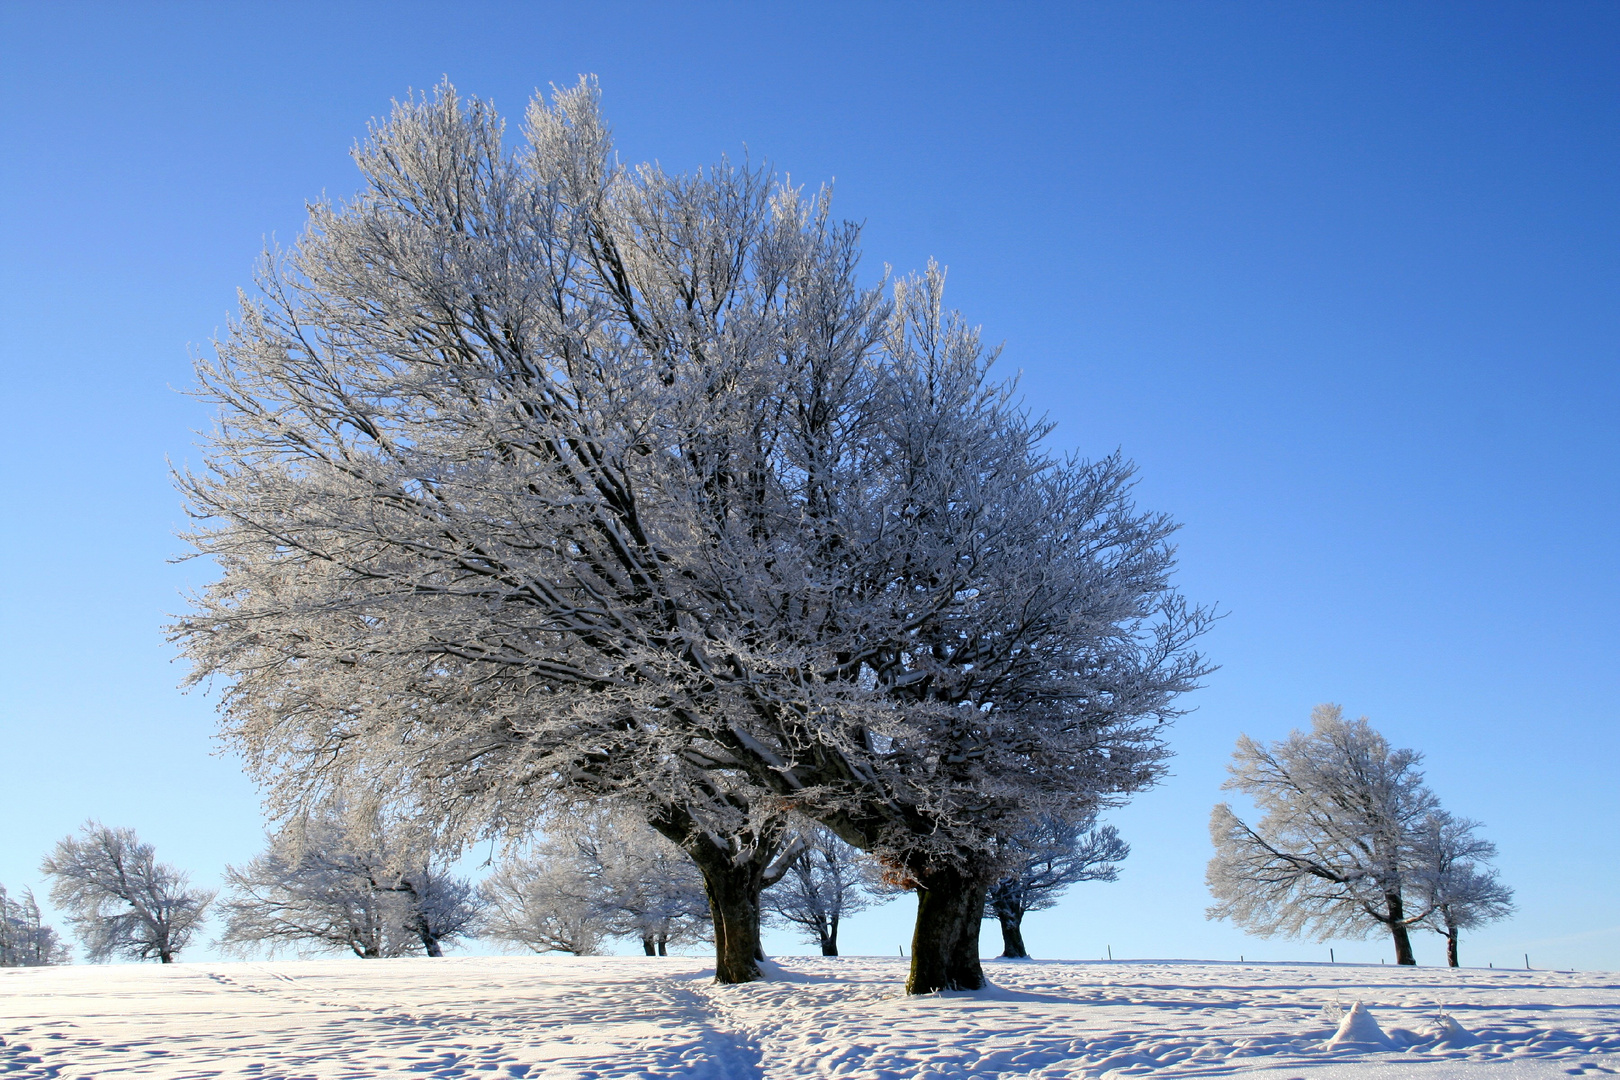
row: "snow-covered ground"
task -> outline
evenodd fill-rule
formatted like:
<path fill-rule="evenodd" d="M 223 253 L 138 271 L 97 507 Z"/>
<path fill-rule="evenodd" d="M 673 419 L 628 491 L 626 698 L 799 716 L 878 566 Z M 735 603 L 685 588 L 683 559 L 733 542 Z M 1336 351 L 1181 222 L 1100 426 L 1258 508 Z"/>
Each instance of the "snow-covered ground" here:
<path fill-rule="evenodd" d="M 994 991 L 907 999 L 900 993 L 905 961 L 897 958 L 783 958 L 771 982 L 738 987 L 715 987 L 703 962 L 689 958 L 480 957 L 375 961 L 339 960 L 0 970 L 0 1076 L 183 1078 L 545 1077 L 549 1080 L 621 1077 L 972 1077 L 1223 1076 L 1263 1069 L 1274 1078 L 1546 1078 L 1620 1073 L 1620 980 L 1608 974 L 1398 967 L 1176 962 L 989 962 Z M 1456 1021 L 1442 1042 L 1435 1023 L 1442 1012 Z M 1331 1048 L 1336 1030 L 1365 1041 Z"/>

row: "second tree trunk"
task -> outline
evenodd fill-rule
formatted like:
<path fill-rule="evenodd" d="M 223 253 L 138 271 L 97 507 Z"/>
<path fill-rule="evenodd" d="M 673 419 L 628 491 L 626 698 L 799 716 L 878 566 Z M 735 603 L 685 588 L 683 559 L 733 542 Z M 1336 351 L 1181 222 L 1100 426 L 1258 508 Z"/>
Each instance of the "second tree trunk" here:
<path fill-rule="evenodd" d="M 1022 912 L 1006 909 L 998 906 L 996 910 L 1004 944 L 1003 958 L 1029 958 L 1021 932 Z"/>

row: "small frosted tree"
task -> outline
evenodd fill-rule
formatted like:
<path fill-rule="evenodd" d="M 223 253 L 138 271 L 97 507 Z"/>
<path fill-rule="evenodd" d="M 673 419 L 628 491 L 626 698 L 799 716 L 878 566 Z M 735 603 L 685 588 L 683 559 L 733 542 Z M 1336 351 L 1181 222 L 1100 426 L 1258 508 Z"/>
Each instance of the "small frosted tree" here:
<path fill-rule="evenodd" d="M 875 873 L 875 862 L 822 826 L 808 828 L 804 848 L 764 897 L 766 908 L 779 920 L 796 928 L 806 941 L 819 946 L 823 956 L 838 956 L 838 932 L 844 918 L 871 907 L 876 898 L 867 887 Z"/>
<path fill-rule="evenodd" d="M 405 955 L 412 940 L 403 930 L 398 896 L 373 889 L 364 876 L 351 873 L 352 867 L 301 856 L 285 857 L 272 850 L 257 857 L 244 866 L 226 868 L 228 894 L 220 904 L 226 925 L 218 943 L 223 951 L 247 955 L 261 950 L 273 955 L 286 948 L 299 955 L 343 948 L 364 959 Z"/>
<path fill-rule="evenodd" d="M 601 955 L 611 932 L 610 915 L 596 903 L 595 887 L 586 874 L 567 858 L 549 859 L 546 845 L 541 845 L 533 856 L 509 859 L 480 886 L 487 909 L 480 936 L 511 946 L 519 946 L 539 953 L 565 952 L 580 956 Z"/>
<path fill-rule="evenodd" d="M 1114 881 L 1118 878 L 1119 865 L 1131 851 L 1113 826 L 1095 826 L 1093 817 L 1074 823 L 1044 815 L 1031 822 L 1028 827 L 1002 843 L 1004 873 L 986 898 L 985 917 L 998 920 L 1004 942 L 1003 958 L 1028 958 L 1021 925 L 1025 913 L 1050 908 L 1068 886 L 1085 881 Z"/>
<path fill-rule="evenodd" d="M 0 884 L 0 967 L 27 967 L 63 964 L 70 962 L 70 951 L 51 926 L 44 923 L 39 908 L 31 890 L 25 890 L 20 899 L 12 900 L 4 886 Z"/>
<path fill-rule="evenodd" d="M 433 865 L 430 857 L 392 839 L 376 818 L 350 819 L 337 809 L 297 820 L 271 836 L 266 851 L 242 867 L 227 867 L 228 896 L 221 903 L 226 924 L 219 943 L 227 952 L 248 953 L 263 949 L 272 954 L 285 947 L 302 954 L 314 951 L 347 950 L 365 959 L 421 954 L 442 956 L 442 946 L 471 935 L 481 907 L 472 885 Z"/>
<path fill-rule="evenodd" d="M 404 896 L 407 914 L 406 927 L 415 937 L 425 954 L 431 957 L 442 957 L 442 946 L 475 936 L 483 906 L 476 887 L 466 879 L 456 877 L 443 869 L 423 864 L 400 875 L 393 888 Z"/>
<path fill-rule="evenodd" d="M 1489 865 L 1498 852 L 1494 844 L 1476 835 L 1481 823 L 1439 810 L 1424 823 L 1419 852 L 1418 888 L 1429 911 L 1426 925 L 1446 938 L 1448 966 L 1459 967 L 1459 933 L 1508 916 L 1514 911 L 1513 890 L 1500 881 L 1496 870 Z"/>
<path fill-rule="evenodd" d="M 508 860 L 481 888 L 491 910 L 484 923 L 484 936 L 540 952 L 561 951 L 582 955 L 597 955 L 611 937 L 638 941 L 646 955 L 667 955 L 670 946 L 707 938 L 711 915 L 703 876 L 681 848 L 629 813 L 593 813 L 557 818 L 550 834 L 526 854 Z"/>
<path fill-rule="evenodd" d="M 68 921 L 91 962 L 104 962 L 118 955 L 138 960 L 155 958 L 166 964 L 188 943 L 201 924 L 214 893 L 188 888 L 187 875 L 156 861 L 153 846 L 140 842 L 133 829 L 107 827 L 91 820 L 83 828 L 79 837 L 64 837 L 41 863 L 41 871 L 52 880 L 51 901 L 68 915 Z"/>
<path fill-rule="evenodd" d="M 609 935 L 639 941 L 646 955 L 667 955 L 669 946 L 707 939 L 711 923 L 710 906 L 705 892 L 704 878 L 685 851 L 630 814 L 616 814 L 575 835 L 576 865 L 591 884 L 591 899 Z"/>
<path fill-rule="evenodd" d="M 1313 710 L 1311 732 L 1297 731 L 1267 747 L 1241 735 L 1224 787 L 1246 793 L 1263 813 L 1256 827 L 1245 824 L 1225 802 L 1214 807 L 1210 827 L 1215 850 L 1205 876 L 1216 903 L 1206 911 L 1209 919 L 1229 919 L 1259 936 L 1315 934 L 1320 941 L 1337 936 L 1365 936 L 1381 927 L 1391 935 L 1398 964 L 1416 964 L 1408 931 L 1428 918 L 1431 911 L 1415 888 L 1420 882 L 1422 831 L 1439 804 L 1418 770 L 1421 754 L 1393 747 L 1363 719 L 1347 720 L 1338 705 L 1319 705 Z"/>

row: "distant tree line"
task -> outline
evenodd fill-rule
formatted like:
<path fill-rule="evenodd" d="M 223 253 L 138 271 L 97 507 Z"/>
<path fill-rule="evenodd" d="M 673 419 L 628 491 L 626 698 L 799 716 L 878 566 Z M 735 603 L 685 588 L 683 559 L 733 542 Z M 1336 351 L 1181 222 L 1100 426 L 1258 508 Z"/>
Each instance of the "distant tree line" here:
<path fill-rule="evenodd" d="M 4 886 L 0 884 L 0 967 L 32 967 L 69 963 L 71 954 L 54 929 L 42 921 L 40 910 L 31 890 L 25 890 L 19 899 L 12 899 Z"/>
<path fill-rule="evenodd" d="M 448 873 L 425 845 L 410 843 L 388 829 L 380 814 L 349 810 L 341 804 L 293 820 L 271 835 L 266 851 L 242 867 L 226 867 L 227 897 L 221 904 L 225 924 L 219 943 L 228 952 L 345 950 L 366 959 L 412 955 L 442 956 L 443 946 L 474 935 L 480 907 L 471 884 Z"/>
<path fill-rule="evenodd" d="M 442 842 L 372 804 L 337 799 L 287 819 L 268 836 L 266 850 L 245 865 L 226 867 L 218 947 L 238 954 L 348 952 L 365 959 L 442 954 L 445 947 L 476 937 L 538 952 L 602 953 L 612 941 L 633 942 L 650 957 L 714 939 L 712 879 L 685 848 L 617 802 L 552 815 L 548 832 L 513 847 L 479 885 L 451 873 Z M 1207 912 L 1262 936 L 1363 936 L 1381 930 L 1390 934 L 1399 964 L 1416 963 L 1410 931 L 1425 927 L 1445 939 L 1448 964 L 1459 966 L 1461 933 L 1513 913 L 1512 893 L 1492 865 L 1497 848 L 1479 835 L 1480 823 L 1445 811 L 1419 769 L 1421 754 L 1392 747 L 1365 719 L 1349 720 L 1337 705 L 1314 709 L 1311 729 L 1268 745 L 1240 737 L 1225 787 L 1245 793 L 1262 814 L 1251 826 L 1226 803 L 1215 806 L 1210 825 L 1216 851 L 1206 875 L 1216 902 Z M 88 960 L 153 959 L 168 963 L 193 940 L 215 895 L 197 889 L 130 830 L 92 823 L 60 842 L 40 864 Z M 757 866 L 763 920 L 793 929 L 827 956 L 839 955 L 839 932 L 849 917 L 918 885 L 892 863 L 862 851 L 814 820 L 785 816 L 769 862 Z M 1080 881 L 1114 881 L 1131 848 L 1090 811 L 1070 820 L 1043 814 L 996 840 L 999 875 L 986 891 L 979 916 L 999 923 L 1005 958 L 1027 957 L 1022 922 Z M 70 955 L 28 891 L 14 899 L 0 886 L 0 967 L 65 963 Z"/>
<path fill-rule="evenodd" d="M 552 832 L 513 850 L 478 886 L 450 872 L 437 848 L 375 810 L 337 802 L 291 819 L 269 834 L 265 851 L 244 865 L 226 867 L 224 896 L 190 887 L 184 874 L 156 860 L 154 849 L 129 830 L 88 822 L 77 836 L 65 837 L 42 863 L 56 902 L 93 963 L 119 958 L 170 962 L 193 941 L 211 907 L 223 924 L 214 945 L 237 955 L 346 952 L 363 959 L 442 954 L 445 948 L 474 937 L 539 952 L 597 955 L 613 940 L 634 942 L 650 957 L 712 939 L 713 926 L 704 878 L 685 851 L 632 814 L 610 809 L 554 819 Z M 839 930 L 847 918 L 904 890 L 881 863 L 813 822 L 801 821 L 765 876 L 765 918 L 796 931 L 825 955 L 837 956 Z M 1049 906 L 1066 886 L 1081 880 L 1112 880 L 1128 850 L 1110 827 L 1095 828 L 1090 820 L 1073 825 L 1047 820 L 1008 840 L 1007 872 L 987 899 L 984 916 L 1001 921 L 1007 957 L 1026 957 L 1020 927 L 1024 913 Z M 67 963 L 70 952 L 44 922 L 30 892 L 13 901 L 0 886 L 0 967 Z"/>

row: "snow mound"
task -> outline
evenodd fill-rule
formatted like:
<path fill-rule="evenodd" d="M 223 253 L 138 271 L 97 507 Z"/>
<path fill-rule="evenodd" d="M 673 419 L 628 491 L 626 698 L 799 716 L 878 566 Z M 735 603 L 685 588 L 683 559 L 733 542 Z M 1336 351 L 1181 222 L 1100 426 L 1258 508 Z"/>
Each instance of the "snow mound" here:
<path fill-rule="evenodd" d="M 1464 1028 L 1449 1014 L 1439 1013 L 1427 1034 L 1429 1039 L 1440 1045 L 1450 1047 L 1462 1047 L 1474 1045 L 1480 1041 L 1475 1035 Z"/>
<path fill-rule="evenodd" d="M 1394 1050 L 1400 1048 L 1381 1028 L 1369 1010 L 1358 1000 L 1343 1017 L 1334 1035 L 1324 1044 L 1324 1048 L 1330 1050 L 1342 1048 Z"/>

